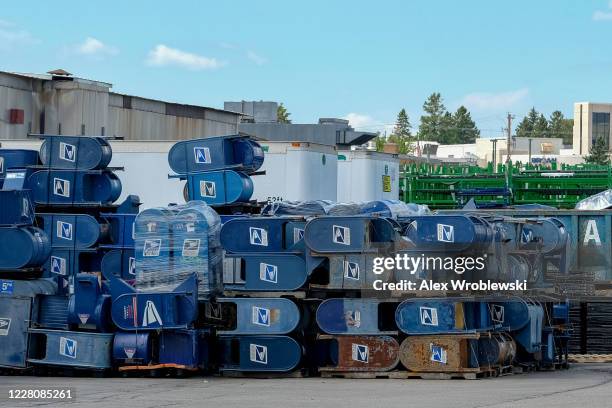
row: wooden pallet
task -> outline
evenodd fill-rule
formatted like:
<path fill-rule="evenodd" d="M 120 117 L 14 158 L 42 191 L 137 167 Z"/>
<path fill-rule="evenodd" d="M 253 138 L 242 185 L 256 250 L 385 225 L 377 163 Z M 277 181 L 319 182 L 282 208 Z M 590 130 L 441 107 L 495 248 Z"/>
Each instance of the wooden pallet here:
<path fill-rule="evenodd" d="M 568 358 L 569 362 L 576 363 L 612 363 L 612 354 L 569 354 Z"/>
<path fill-rule="evenodd" d="M 461 372 L 418 372 L 397 370 L 385 372 L 361 371 L 350 372 L 324 371 L 320 372 L 322 378 L 336 378 L 359 379 L 415 379 L 438 380 L 461 379 L 475 379 L 504 376 L 516 374 L 523 371 L 515 371 L 515 367 L 509 366 L 504 367 L 486 368 L 468 370 Z"/>
<path fill-rule="evenodd" d="M 310 376 L 307 369 L 299 369 L 289 372 L 246 372 L 234 370 L 220 370 L 219 376 L 229 378 L 241 378 L 264 379 L 272 379 L 295 378 L 305 378 Z"/>
<path fill-rule="evenodd" d="M 409 372 L 408 378 L 430 379 L 441 380 L 460 379 L 473 380 L 485 378 L 499 377 L 502 374 L 498 368 L 490 368 L 485 369 L 478 369 L 473 371 L 451 372 Z M 513 372 L 506 372 L 502 375 L 511 375 Z"/>
<path fill-rule="evenodd" d="M 135 376 L 136 377 L 187 377 L 199 373 L 201 369 L 178 364 L 157 364 L 155 365 L 146 365 L 126 366 L 122 366 L 118 368 L 119 373 L 125 377 Z"/>
<path fill-rule="evenodd" d="M 408 371 L 402 371 L 396 370 L 384 372 L 385 371 L 361 371 L 343 372 L 328 370 L 330 371 L 320 371 L 321 378 L 335 378 L 358 379 L 404 379 L 408 378 Z"/>

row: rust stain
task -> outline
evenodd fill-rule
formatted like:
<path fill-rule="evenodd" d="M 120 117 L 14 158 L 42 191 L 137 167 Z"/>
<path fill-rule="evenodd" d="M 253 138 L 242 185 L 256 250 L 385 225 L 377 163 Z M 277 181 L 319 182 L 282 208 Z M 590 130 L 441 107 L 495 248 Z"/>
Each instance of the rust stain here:
<path fill-rule="evenodd" d="M 399 361 L 399 344 L 394 338 L 387 336 L 320 336 L 323 338 L 333 339 L 336 343 L 338 347 L 338 363 L 333 369 L 336 371 L 386 371 L 394 369 Z"/>

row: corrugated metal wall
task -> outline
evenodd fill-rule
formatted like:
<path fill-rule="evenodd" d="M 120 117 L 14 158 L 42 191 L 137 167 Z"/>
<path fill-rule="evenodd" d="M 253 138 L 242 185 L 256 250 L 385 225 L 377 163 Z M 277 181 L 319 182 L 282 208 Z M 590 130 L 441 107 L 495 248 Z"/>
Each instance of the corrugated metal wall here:
<path fill-rule="evenodd" d="M 173 104 L 124 95 L 111 94 L 109 110 L 109 124 L 108 135 L 122 136 L 127 140 L 178 140 L 218 135 L 232 134 L 237 132 L 239 116 L 233 113 L 217 111 L 198 107 Z"/>
<path fill-rule="evenodd" d="M 108 85 L 83 81 L 48 81 L 0 73 L 0 139 L 25 139 L 28 132 L 39 133 L 60 134 L 120 136 L 133 141 L 143 140 L 168 141 L 237 133 L 240 115 L 225 111 L 190 105 L 183 105 L 112 93 L 109 93 Z M 24 125 L 9 124 L 9 109 L 24 109 Z M 44 129 L 41 128 L 40 119 L 44 111 Z"/>
<path fill-rule="evenodd" d="M 40 112 L 41 106 L 40 83 L 36 80 L 6 75 L 0 75 L 0 138 L 7 139 L 16 139 L 23 138 L 30 130 L 38 132 L 39 128 Z M 24 110 L 24 124 L 9 124 L 10 109 L 20 109 Z"/>

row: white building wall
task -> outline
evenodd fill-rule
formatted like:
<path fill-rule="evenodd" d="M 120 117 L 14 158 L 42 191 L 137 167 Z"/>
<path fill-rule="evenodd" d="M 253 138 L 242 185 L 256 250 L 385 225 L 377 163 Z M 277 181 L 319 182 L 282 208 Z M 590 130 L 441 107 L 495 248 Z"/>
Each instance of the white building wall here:
<path fill-rule="evenodd" d="M 601 103 L 579 102 L 574 104 L 574 116 L 573 139 L 573 146 L 574 154 L 584 156 L 588 155 L 592 144 L 593 114 L 594 112 L 603 113 L 610 113 L 612 123 L 612 103 Z M 612 146 L 612 124 L 611 122 L 609 139 L 610 141 L 609 145 Z"/>

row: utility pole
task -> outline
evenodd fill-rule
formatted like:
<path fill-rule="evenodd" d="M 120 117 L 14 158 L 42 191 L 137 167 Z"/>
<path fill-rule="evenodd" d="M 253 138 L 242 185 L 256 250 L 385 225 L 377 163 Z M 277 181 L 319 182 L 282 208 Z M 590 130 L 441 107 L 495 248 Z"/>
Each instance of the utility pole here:
<path fill-rule="evenodd" d="M 511 180 L 512 176 L 510 167 L 511 165 L 511 145 L 512 123 L 512 119 L 515 117 L 508 111 L 507 118 L 507 147 L 506 174 L 506 187 L 511 193 L 512 189 L 512 185 Z"/>
<path fill-rule="evenodd" d="M 507 134 L 507 158 L 506 162 L 508 165 L 511 159 L 511 144 L 512 124 L 512 119 L 515 117 L 510 113 L 508 111 L 507 118 L 507 130 L 506 128 Z"/>
<path fill-rule="evenodd" d="M 496 170 L 496 147 L 497 139 L 493 139 L 491 140 L 492 144 L 492 163 L 493 171 L 495 174 Z"/>
<path fill-rule="evenodd" d="M 529 152 L 529 157 L 528 161 L 530 165 L 531 164 L 532 148 L 532 138 L 529 138 L 529 149 L 528 154 Z"/>

